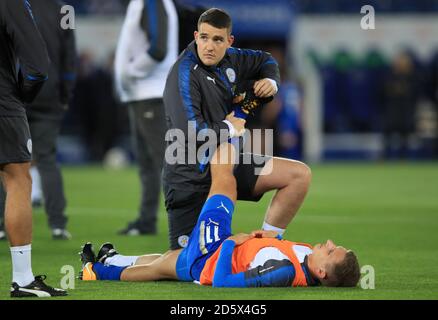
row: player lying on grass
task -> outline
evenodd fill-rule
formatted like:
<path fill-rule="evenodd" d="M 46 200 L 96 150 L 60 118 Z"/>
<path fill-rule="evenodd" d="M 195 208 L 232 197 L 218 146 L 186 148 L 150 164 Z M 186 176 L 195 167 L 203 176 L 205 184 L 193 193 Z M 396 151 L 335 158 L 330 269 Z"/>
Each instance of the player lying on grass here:
<path fill-rule="evenodd" d="M 248 234 L 231 235 L 231 221 L 237 195 L 235 178 L 233 174 L 233 164 L 229 161 L 236 151 L 231 144 L 222 144 L 215 153 L 211 166 L 212 182 L 210 192 L 187 246 L 183 249 L 168 252 L 162 255 L 158 254 L 139 256 L 124 256 L 117 253 L 110 243 L 103 244 L 96 258 L 91 243 L 87 243 L 80 252 L 82 263 L 82 280 L 106 280 L 139 281 L 169 280 L 192 281 L 216 287 L 270 287 L 309 286 L 323 285 L 328 286 L 356 286 L 360 276 L 359 266 L 356 256 L 352 251 L 336 245 L 330 240 L 323 244 L 318 244 L 313 247 L 307 244 L 293 242 L 281 239 L 276 232 L 258 230 Z M 224 165 L 224 152 L 229 158 Z"/>

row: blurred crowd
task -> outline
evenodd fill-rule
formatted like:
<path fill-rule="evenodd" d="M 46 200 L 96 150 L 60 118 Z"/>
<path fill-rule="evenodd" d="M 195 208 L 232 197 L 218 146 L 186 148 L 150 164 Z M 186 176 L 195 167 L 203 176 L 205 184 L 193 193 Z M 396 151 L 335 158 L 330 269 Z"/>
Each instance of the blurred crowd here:
<path fill-rule="evenodd" d="M 432 157 L 438 154 L 437 132 L 438 96 L 438 50 L 429 61 L 417 56 L 414 49 L 406 49 L 391 57 L 386 56 L 376 48 L 371 49 L 359 56 L 343 48 L 326 56 L 314 51 L 308 51 L 321 77 L 321 87 L 323 94 L 323 120 L 325 133 L 378 133 L 383 136 L 384 157 L 406 157 L 414 134 L 421 138 L 426 150 L 425 157 Z M 77 83 L 69 110 L 64 121 L 62 134 L 80 136 L 85 149 L 86 161 L 102 161 L 109 150 L 119 145 L 130 153 L 128 110 L 119 106 L 114 90 L 113 77 L 114 52 L 109 54 L 106 62 L 98 64 L 96 58 L 90 50 L 79 53 Z M 236 39 L 235 46 L 261 49 L 272 53 L 279 63 L 282 71 L 282 84 L 279 93 L 274 101 L 254 115 L 248 122 L 248 128 L 274 129 L 274 155 L 302 159 L 302 101 L 303 91 L 298 80 L 291 77 L 286 67 L 286 43 L 272 40 Z M 365 1 L 335 0 L 331 1 L 307 0 L 297 0 L 292 3 L 302 13 L 325 13 L 356 12 L 359 4 L 372 4 L 378 11 L 391 12 L 430 12 L 438 10 L 438 0 L 409 1 L 403 0 L 373 0 Z M 67 0 L 69 4 L 74 4 L 76 12 L 90 14 L 123 14 L 126 2 L 121 0 Z"/>
<path fill-rule="evenodd" d="M 80 141 L 85 147 L 86 161 L 102 161 L 107 151 L 116 146 L 121 145 L 129 146 L 129 141 L 124 141 L 129 139 L 129 124 L 127 110 L 121 107 L 115 93 L 114 82 L 114 53 L 110 53 L 105 64 L 98 64 L 92 52 L 88 51 L 84 51 L 79 54 L 78 61 L 78 69 L 76 83 L 73 98 L 63 124 L 62 134 L 80 137 Z"/>
<path fill-rule="evenodd" d="M 426 156 L 436 156 L 436 140 L 438 105 L 438 51 L 429 62 L 417 58 L 414 52 L 409 50 L 401 51 L 390 59 L 374 48 L 362 56 L 357 56 L 345 50 L 336 51 L 329 57 L 323 57 L 314 52 L 310 52 L 320 73 L 324 112 L 323 117 L 325 133 L 382 133 L 386 155 L 399 157 L 406 156 L 412 134 L 417 134 L 427 145 Z M 77 82 L 70 108 L 65 119 L 62 133 L 79 136 L 86 147 L 87 161 L 102 161 L 106 153 L 113 147 L 120 146 L 129 151 L 129 124 L 127 110 L 120 106 L 114 92 L 113 75 L 113 52 L 109 55 L 107 61 L 102 65 L 97 64 L 91 52 L 82 52 L 79 56 L 79 64 Z M 279 43 L 248 43 L 242 40 L 238 45 L 244 47 L 257 47 L 271 52 L 280 64 L 283 82 L 279 93 L 274 101 L 257 112 L 248 122 L 248 128 L 274 129 L 274 154 L 297 159 L 302 158 L 302 90 L 297 82 L 290 78 L 285 67 L 285 48 Z"/>
<path fill-rule="evenodd" d="M 424 0 L 418 1 L 404 0 L 331 0 L 290 0 L 293 5 L 299 12 L 309 14 L 318 14 L 347 13 L 358 12 L 358 8 L 364 5 L 372 5 L 378 12 L 389 13 L 429 13 L 438 11 L 438 0 Z M 66 3 L 74 5 L 76 12 L 80 14 L 122 14 L 124 10 L 123 6 L 126 0 L 65 0 Z M 202 3 L 202 1 L 188 0 L 183 0 L 179 2 L 196 3 Z"/>
<path fill-rule="evenodd" d="M 424 140 L 430 139 L 428 152 L 430 156 L 436 155 L 436 137 L 438 105 L 438 51 L 428 60 L 418 58 L 415 51 L 408 48 L 400 51 L 392 57 L 387 57 L 377 49 L 371 49 L 360 56 L 355 55 L 347 50 L 340 50 L 333 52 L 331 56 L 323 57 L 316 52 L 310 51 L 310 55 L 321 76 L 322 83 L 324 118 L 324 132 L 329 133 L 383 133 L 386 157 L 392 155 L 395 148 L 401 157 L 408 152 L 411 135 L 415 133 Z"/>
<path fill-rule="evenodd" d="M 124 2 L 126 1 L 120 0 L 65 0 L 66 3 L 74 6 L 76 13 L 81 14 L 124 14 Z"/>
<path fill-rule="evenodd" d="M 405 0 L 332 0 L 328 1 L 324 0 L 294 0 L 296 7 L 301 13 L 312 14 L 350 13 L 357 13 L 359 8 L 365 5 L 369 5 L 373 6 L 375 10 L 381 13 L 421 13 L 438 12 L 438 0 L 421 0 L 419 1 Z"/>

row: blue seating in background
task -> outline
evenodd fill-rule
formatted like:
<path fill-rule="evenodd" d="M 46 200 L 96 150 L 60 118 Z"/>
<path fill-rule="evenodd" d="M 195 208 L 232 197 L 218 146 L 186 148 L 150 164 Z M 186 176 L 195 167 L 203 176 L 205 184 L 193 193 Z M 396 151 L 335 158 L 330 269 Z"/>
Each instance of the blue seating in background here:
<path fill-rule="evenodd" d="M 323 0 L 295 0 L 296 6 L 301 13 L 314 14 L 324 14 L 347 13 L 355 13 L 360 12 L 360 8 L 364 5 L 372 5 L 377 12 L 394 13 L 419 13 L 438 12 L 438 0 L 423 0 L 419 1 L 409 0 L 329 0 L 331 1 Z"/>
<path fill-rule="evenodd" d="M 323 108 L 324 130 L 328 133 L 363 132 L 381 132 L 382 128 L 381 118 L 383 108 L 382 91 L 386 77 L 390 68 L 390 61 L 378 49 L 372 48 L 361 56 L 355 56 L 346 49 L 340 49 L 332 53 L 330 57 L 325 59 L 312 50 L 308 51 L 321 77 L 321 87 L 323 99 Z M 419 81 L 420 95 L 425 98 L 438 100 L 437 93 L 433 91 L 436 86 L 438 71 L 438 51 L 430 62 L 423 61 L 417 57 L 413 50 L 405 49 L 412 58 Z"/>

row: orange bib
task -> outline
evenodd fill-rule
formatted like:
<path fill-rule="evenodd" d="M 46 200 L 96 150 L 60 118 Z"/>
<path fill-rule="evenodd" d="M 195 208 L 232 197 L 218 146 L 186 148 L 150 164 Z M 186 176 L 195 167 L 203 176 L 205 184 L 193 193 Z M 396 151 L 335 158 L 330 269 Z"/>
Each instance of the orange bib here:
<path fill-rule="evenodd" d="M 283 254 L 287 256 L 293 265 L 296 273 L 292 286 L 307 286 L 307 281 L 304 272 L 301 267 L 301 265 L 293 250 L 293 245 L 299 245 L 306 246 L 312 249 L 311 245 L 303 243 L 293 242 L 286 240 L 280 240 L 273 238 L 254 238 L 247 241 L 241 245 L 234 248 L 232 259 L 232 273 L 234 274 L 247 271 L 250 264 L 254 259 L 257 253 L 262 249 L 266 247 L 274 247 L 280 250 Z M 207 260 L 200 276 L 200 283 L 204 285 L 211 285 L 212 283 L 216 266 L 222 246 L 220 246 L 216 252 Z"/>

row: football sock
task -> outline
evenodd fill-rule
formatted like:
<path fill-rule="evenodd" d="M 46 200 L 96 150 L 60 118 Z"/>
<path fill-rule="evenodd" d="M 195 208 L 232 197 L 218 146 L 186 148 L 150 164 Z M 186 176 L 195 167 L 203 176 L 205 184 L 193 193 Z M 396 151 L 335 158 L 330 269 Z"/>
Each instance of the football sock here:
<path fill-rule="evenodd" d="M 115 256 L 109 257 L 105 259 L 105 265 L 111 265 L 115 266 L 124 267 L 134 265 L 138 258 L 138 256 L 125 256 L 120 254 L 116 254 Z"/>
<path fill-rule="evenodd" d="M 13 274 L 12 281 L 17 283 L 20 286 L 25 286 L 30 284 L 35 279 L 32 271 L 31 264 L 31 244 L 23 246 L 10 247 L 11 254 L 12 260 L 12 264 Z"/>
<path fill-rule="evenodd" d="M 101 263 L 97 262 L 93 264 L 93 270 L 96 274 L 98 279 L 101 280 L 116 280 L 116 281 L 120 280 L 120 278 L 122 271 L 127 267 L 111 266 L 106 266 Z"/>
<path fill-rule="evenodd" d="M 266 231 L 274 231 L 278 232 L 282 237 L 283 233 L 284 235 L 285 229 L 279 228 L 271 225 L 266 222 L 264 222 L 263 225 L 262 229 Z"/>

